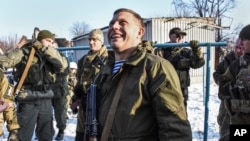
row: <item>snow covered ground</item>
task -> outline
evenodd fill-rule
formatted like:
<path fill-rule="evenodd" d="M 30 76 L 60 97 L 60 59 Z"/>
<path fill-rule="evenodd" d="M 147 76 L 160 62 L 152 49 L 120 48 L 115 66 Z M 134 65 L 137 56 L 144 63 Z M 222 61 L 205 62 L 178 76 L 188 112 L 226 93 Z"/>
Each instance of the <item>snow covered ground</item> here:
<path fill-rule="evenodd" d="M 203 141 L 204 135 L 204 127 L 205 107 L 205 103 L 204 99 L 205 95 L 205 89 L 202 84 L 192 84 L 189 88 L 188 112 L 188 117 L 192 128 L 193 140 L 194 141 Z M 210 93 L 208 106 L 209 112 L 208 120 L 207 141 L 218 141 L 219 137 L 219 128 L 217 122 L 217 118 L 220 102 L 217 95 L 218 89 L 217 85 L 211 82 L 210 87 Z"/>
<path fill-rule="evenodd" d="M 204 94 L 205 89 L 202 83 L 197 83 L 199 84 L 192 84 L 189 88 L 188 112 L 188 116 L 192 129 L 193 137 L 193 141 L 203 141 L 204 133 L 204 123 L 205 103 L 204 99 L 205 93 Z M 219 135 L 219 133 L 217 121 L 217 117 L 220 101 L 217 96 L 218 87 L 215 84 L 211 83 L 210 86 L 209 108 L 209 112 L 207 138 L 208 141 L 218 141 Z M 75 132 L 76 126 L 76 116 L 71 114 L 71 115 L 67 122 L 67 127 L 65 131 L 65 134 L 64 141 L 74 141 Z M 8 132 L 5 126 L 4 128 L 4 133 L 5 131 L 4 139 L 0 140 L 1 141 L 7 141 Z M 57 131 L 56 126 L 55 128 L 56 132 L 55 137 L 57 133 Z M 33 136 L 32 141 L 36 141 Z M 56 124 L 54 120 L 54 122 L 54 127 Z"/>

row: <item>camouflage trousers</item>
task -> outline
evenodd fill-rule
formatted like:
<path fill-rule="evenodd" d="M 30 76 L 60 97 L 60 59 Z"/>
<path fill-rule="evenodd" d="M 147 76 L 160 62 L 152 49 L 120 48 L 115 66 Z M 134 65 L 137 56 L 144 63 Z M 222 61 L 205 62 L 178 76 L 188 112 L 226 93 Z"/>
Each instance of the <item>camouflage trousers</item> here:
<path fill-rule="evenodd" d="M 9 132 L 16 129 L 19 129 L 20 127 L 17 120 L 16 111 L 15 107 L 9 107 L 9 108 L 4 111 L 5 112 L 0 113 L 0 135 L 4 134 L 3 133 L 3 128 L 5 121 L 6 123 L 6 125 Z"/>
<path fill-rule="evenodd" d="M 66 96 L 66 109 L 68 110 L 70 106 L 70 105 L 72 102 L 72 98 L 74 94 L 73 90 L 69 90 L 69 94 L 67 95 Z"/>
<path fill-rule="evenodd" d="M 222 101 L 219 108 L 219 112 L 217 118 L 217 122 L 219 126 L 219 135 L 220 133 L 219 141 L 229 141 L 230 135 L 230 116 L 227 111 L 225 107 L 223 102 Z"/>

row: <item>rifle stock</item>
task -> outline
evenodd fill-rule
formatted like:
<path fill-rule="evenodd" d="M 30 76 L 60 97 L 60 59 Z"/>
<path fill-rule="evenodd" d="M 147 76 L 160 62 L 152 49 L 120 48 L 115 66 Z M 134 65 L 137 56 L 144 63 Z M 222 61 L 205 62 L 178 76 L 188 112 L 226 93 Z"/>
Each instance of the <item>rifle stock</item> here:
<path fill-rule="evenodd" d="M 39 28 L 35 27 L 34 30 L 32 37 L 32 47 L 30 52 L 29 57 L 27 61 L 26 65 L 20 79 L 17 84 L 17 85 L 13 91 L 12 90 L 12 95 L 16 96 L 20 91 L 22 87 L 24 81 L 26 77 L 30 67 L 33 60 L 34 55 L 35 53 L 35 49 L 33 48 L 33 44 L 36 40 L 37 36 L 39 32 Z"/>

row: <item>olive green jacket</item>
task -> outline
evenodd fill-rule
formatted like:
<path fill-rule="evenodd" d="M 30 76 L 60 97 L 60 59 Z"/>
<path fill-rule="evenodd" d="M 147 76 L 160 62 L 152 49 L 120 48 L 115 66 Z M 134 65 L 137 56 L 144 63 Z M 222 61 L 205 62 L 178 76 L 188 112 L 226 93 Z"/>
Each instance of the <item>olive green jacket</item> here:
<path fill-rule="evenodd" d="M 126 70 L 129 72 L 124 84 L 118 106 L 116 111 L 112 128 L 109 138 L 110 141 L 186 141 L 192 141 L 192 136 L 190 124 L 187 118 L 178 77 L 174 68 L 170 62 L 158 56 L 153 55 L 149 53 L 140 45 L 137 50 L 129 57 L 127 61 L 116 74 L 112 74 L 112 70 L 114 65 L 114 60 L 109 60 L 97 78 L 98 86 L 98 93 L 97 93 L 99 101 L 98 105 L 98 118 L 100 129 L 100 136 L 104 127 L 107 115 L 120 79 Z"/>

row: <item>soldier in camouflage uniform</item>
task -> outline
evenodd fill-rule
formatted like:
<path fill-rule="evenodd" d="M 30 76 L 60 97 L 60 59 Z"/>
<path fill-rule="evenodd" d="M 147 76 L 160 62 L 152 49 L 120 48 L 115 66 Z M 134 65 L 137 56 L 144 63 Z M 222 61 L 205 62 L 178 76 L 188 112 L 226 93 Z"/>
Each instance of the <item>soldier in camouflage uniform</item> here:
<path fill-rule="evenodd" d="M 0 135 L 3 135 L 3 133 L 2 129 L 6 120 L 7 124 L 7 128 L 10 133 L 8 139 L 8 141 L 18 141 L 18 130 L 20 127 L 17 121 L 16 110 L 14 103 L 14 95 L 11 95 L 11 93 L 13 89 L 13 85 L 9 83 L 9 82 L 7 78 L 2 69 L 0 69 L 0 93 L 1 101 L 3 102 L 2 106 L 5 106 L 3 105 L 7 106 L 5 110 L 4 111 L 0 113 Z M 8 105 L 12 105 L 13 106 L 8 106 Z M 4 107 L 0 107 L 2 108 Z"/>
<path fill-rule="evenodd" d="M 75 141 L 82 141 L 84 137 L 84 130 L 85 114 L 84 116 L 85 107 L 83 103 L 85 104 L 87 91 L 94 78 L 96 75 L 100 70 L 102 66 L 102 63 L 104 63 L 108 56 L 108 51 L 105 45 L 103 45 L 104 41 L 103 32 L 99 29 L 93 29 L 89 34 L 89 41 L 90 51 L 79 60 L 77 64 L 78 66 L 77 75 L 77 84 L 75 88 L 75 93 L 73 101 L 74 101 L 71 105 L 71 109 L 75 109 L 78 105 L 79 107 L 77 118 L 77 125 Z"/>
<path fill-rule="evenodd" d="M 221 80 L 220 83 L 219 91 L 221 92 L 221 99 L 223 99 L 224 103 L 224 105 L 230 116 L 230 124 L 234 125 L 235 123 L 236 125 L 243 124 L 250 124 L 250 85 L 249 81 L 250 75 L 250 24 L 246 26 L 240 31 L 239 37 L 240 39 L 240 44 L 243 48 L 243 50 L 244 54 L 238 58 L 238 59 L 231 63 L 229 67 L 228 67 Z"/>
<path fill-rule="evenodd" d="M 218 82 L 222 79 L 223 75 L 230 64 L 239 57 L 243 54 L 243 49 L 241 45 L 240 44 L 240 39 L 237 39 L 236 43 L 234 47 L 234 50 L 232 51 L 227 55 L 225 57 L 223 61 L 219 63 L 219 64 L 216 68 L 215 72 L 213 74 L 214 79 L 216 84 L 219 85 L 220 88 L 222 86 Z M 219 141 L 229 141 L 230 134 L 230 118 L 228 113 L 225 108 L 223 101 L 221 92 L 219 90 L 218 95 L 218 96 L 221 101 L 219 111 L 219 113 L 217 117 L 217 121 L 219 126 L 219 130 L 220 136 Z"/>
<path fill-rule="evenodd" d="M 70 62 L 69 67 L 70 71 L 69 69 L 68 83 L 68 87 L 69 93 L 66 97 L 67 101 L 66 108 L 68 111 L 70 104 L 71 106 L 72 100 L 73 95 L 74 97 L 74 89 L 77 83 L 76 75 L 77 69 L 77 64 L 74 62 Z"/>
<path fill-rule="evenodd" d="M 42 30 L 38 35 L 36 42 L 30 42 L 26 44 L 21 48 L 15 49 L 3 55 L 0 55 L 0 63 L 3 67 L 8 68 L 16 68 L 14 75 L 14 80 L 18 83 L 24 70 L 28 60 L 31 48 L 35 48 L 35 54 L 30 67 L 28 71 L 27 75 L 21 88 L 16 97 L 17 105 L 17 115 L 18 121 L 20 125 L 19 134 L 19 139 L 22 141 L 31 141 L 35 128 L 36 135 L 39 141 L 51 141 L 53 137 L 54 133 L 53 123 L 52 118 L 52 99 L 54 95 L 52 88 L 55 81 L 55 74 L 63 72 L 67 69 L 67 61 L 60 55 L 59 51 L 54 48 L 54 34 L 47 30 Z"/>
<path fill-rule="evenodd" d="M 119 141 L 123 140 L 130 141 L 169 141 L 191 141 L 192 137 L 191 128 L 187 116 L 184 104 L 179 81 L 176 71 L 170 62 L 158 56 L 149 53 L 148 48 L 152 48 L 149 44 L 143 45 L 142 38 L 145 32 L 143 20 L 139 14 L 129 9 L 122 8 L 115 11 L 109 24 L 108 35 L 108 40 L 110 45 L 114 51 L 114 57 L 110 57 L 99 74 L 96 78 L 98 103 L 97 114 L 99 130 L 98 135 L 98 139 L 108 137 L 108 141 Z M 110 111 L 111 104 L 118 94 L 117 89 L 121 88 L 119 92 L 120 98 L 116 100 L 120 103 L 116 106 L 117 111 Z M 108 115 L 109 112 L 115 114 L 113 122 L 108 123 L 109 118 Z M 103 133 L 105 127 L 111 125 L 110 134 L 108 131 Z M 119 81 L 125 77 L 123 82 Z"/>
<path fill-rule="evenodd" d="M 196 69 L 202 67 L 205 63 L 202 52 L 200 47 L 198 47 L 198 41 L 194 40 L 191 40 L 190 43 L 191 50 L 190 48 L 182 47 L 159 48 L 155 48 L 155 54 L 160 56 L 170 61 L 176 70 L 180 80 L 182 92 L 183 94 L 185 107 L 187 107 L 188 93 L 188 88 L 190 85 L 190 78 L 189 71 L 192 67 L 192 69 Z M 181 31 L 181 29 L 177 27 L 170 29 L 169 35 L 170 41 L 169 43 L 181 43 L 184 37 L 185 35 L 186 37 L 186 32 Z"/>

